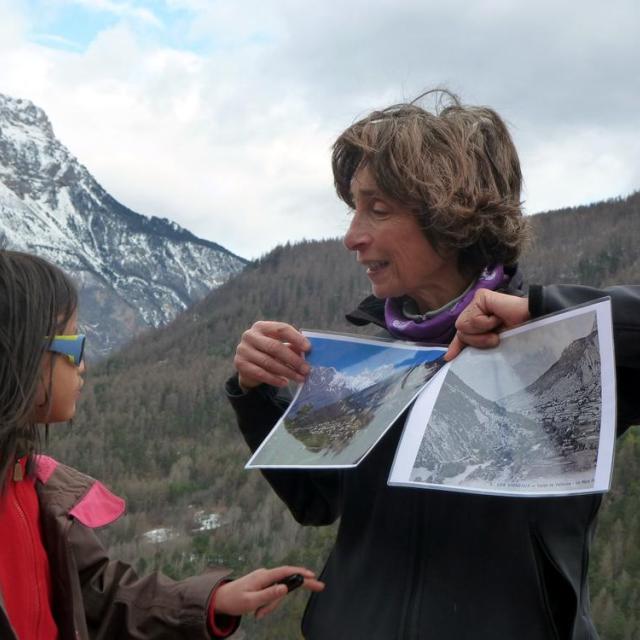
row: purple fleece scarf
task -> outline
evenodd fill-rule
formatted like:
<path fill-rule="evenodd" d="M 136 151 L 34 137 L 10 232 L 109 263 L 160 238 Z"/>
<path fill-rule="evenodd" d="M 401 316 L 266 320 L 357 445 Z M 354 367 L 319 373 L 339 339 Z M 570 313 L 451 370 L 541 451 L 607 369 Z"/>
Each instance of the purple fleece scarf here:
<path fill-rule="evenodd" d="M 402 311 L 403 298 L 388 298 L 385 302 L 385 323 L 388 330 L 394 337 L 406 340 L 436 344 L 448 344 L 455 334 L 455 323 L 459 315 L 471 301 L 477 290 L 481 288 L 496 290 L 504 287 L 509 283 L 510 277 L 504 270 L 503 265 L 499 264 L 485 269 L 474 284 L 464 293 L 456 303 L 431 317 L 421 321 L 417 321 L 406 318 Z"/>

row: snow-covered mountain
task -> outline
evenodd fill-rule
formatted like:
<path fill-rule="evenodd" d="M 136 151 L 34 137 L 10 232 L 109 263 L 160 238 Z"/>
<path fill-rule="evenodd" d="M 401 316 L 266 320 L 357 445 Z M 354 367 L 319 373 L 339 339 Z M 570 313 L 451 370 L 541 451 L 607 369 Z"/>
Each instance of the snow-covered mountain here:
<path fill-rule="evenodd" d="M 586 418 L 586 406 L 598 408 L 601 391 L 600 387 L 601 365 L 599 356 L 597 327 L 595 325 L 587 336 L 577 339 L 566 348 L 559 359 L 544 375 L 523 390 L 500 399 L 499 404 L 509 411 L 515 411 L 528 417 L 537 416 L 542 409 L 552 423 L 558 423 L 577 409 L 581 409 L 581 418 Z"/>
<path fill-rule="evenodd" d="M 373 386 L 382 380 L 393 375 L 393 365 L 385 365 L 373 370 L 365 369 L 356 375 L 347 375 L 333 367 L 313 366 L 309 375 L 306 384 L 300 397 L 300 404 L 311 403 L 317 409 L 323 406 L 337 402 L 350 395 Z"/>
<path fill-rule="evenodd" d="M 337 402 L 354 392 L 351 379 L 335 369 L 335 367 L 313 366 L 307 378 L 306 383 L 300 394 L 299 401 L 300 405 L 310 404 L 317 408 Z"/>
<path fill-rule="evenodd" d="M 0 94 L 0 243 L 9 248 L 29 251 L 49 259 L 73 275 L 80 288 L 81 320 L 91 337 L 92 352 L 103 354 L 124 343 L 141 330 L 163 324 L 243 268 L 247 262 L 215 243 L 201 239 L 167 219 L 143 216 L 130 210 L 110 196 L 78 161 L 57 139 L 45 112 L 27 100 L 14 99 Z"/>

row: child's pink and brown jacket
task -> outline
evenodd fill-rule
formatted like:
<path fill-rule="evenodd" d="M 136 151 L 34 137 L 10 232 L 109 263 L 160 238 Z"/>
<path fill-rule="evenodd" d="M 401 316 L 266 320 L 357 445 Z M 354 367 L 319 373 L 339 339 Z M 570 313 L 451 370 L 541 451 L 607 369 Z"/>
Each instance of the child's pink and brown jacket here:
<path fill-rule="evenodd" d="M 240 618 L 216 616 L 213 633 L 209 632 L 210 601 L 214 590 L 227 576 L 227 570 L 218 570 L 180 581 L 174 581 L 158 573 L 139 578 L 128 564 L 111 560 L 93 529 L 112 523 L 124 513 L 124 502 L 110 492 L 99 482 L 46 456 L 37 456 L 35 487 L 38 502 L 41 537 L 49 564 L 51 587 L 51 608 L 60 640 L 165 639 L 197 639 L 208 640 L 213 637 L 226 637 L 236 630 Z M 18 638 L 9 620 L 2 591 L 0 593 L 0 638 L 10 640 Z M 17 579 L 38 585 L 39 576 L 29 574 L 29 562 Z M 0 500 L 15 500 L 10 488 Z M 23 544 L 29 544 L 28 536 L 24 535 Z"/>

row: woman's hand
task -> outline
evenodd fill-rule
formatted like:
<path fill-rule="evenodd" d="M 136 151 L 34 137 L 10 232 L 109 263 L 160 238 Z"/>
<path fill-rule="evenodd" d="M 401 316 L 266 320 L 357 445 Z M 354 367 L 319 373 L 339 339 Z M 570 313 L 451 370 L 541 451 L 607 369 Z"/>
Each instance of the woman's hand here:
<path fill-rule="evenodd" d="M 215 593 L 215 614 L 240 615 L 255 612 L 256 618 L 260 619 L 274 611 L 288 592 L 286 585 L 276 583 L 292 574 L 301 574 L 304 578 L 303 588 L 316 592 L 324 589 L 324 583 L 316 580 L 313 572 L 305 568 L 289 566 L 283 566 L 271 569 L 258 569 L 238 579 L 225 583 L 218 587 Z"/>
<path fill-rule="evenodd" d="M 464 346 L 468 345 L 479 348 L 489 348 L 497 346 L 500 340 L 498 330 L 513 327 L 529 319 L 528 299 L 505 294 L 486 289 L 479 289 L 471 302 L 460 315 L 456 322 L 457 332 L 445 355 L 445 360 L 450 361 L 459 354 Z"/>
<path fill-rule="evenodd" d="M 285 323 L 272 321 L 258 321 L 249 329 L 243 333 L 234 358 L 234 365 L 238 373 L 239 384 L 242 389 L 247 390 L 264 383 L 279 387 L 287 386 L 288 381 L 303 382 L 311 369 L 304 359 L 303 354 L 310 350 L 311 346 L 307 338 L 291 325 Z"/>

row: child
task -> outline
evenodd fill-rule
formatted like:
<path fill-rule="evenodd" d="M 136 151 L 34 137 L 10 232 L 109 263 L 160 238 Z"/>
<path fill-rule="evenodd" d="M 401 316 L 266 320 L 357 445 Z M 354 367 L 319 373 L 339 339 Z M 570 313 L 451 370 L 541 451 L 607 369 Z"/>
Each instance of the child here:
<path fill-rule="evenodd" d="M 274 610 L 288 588 L 277 582 L 294 573 L 303 574 L 305 588 L 317 592 L 325 586 L 306 568 L 284 566 L 268 570 L 260 569 L 236 580 L 228 580 L 227 571 L 218 570 L 177 582 L 157 573 L 139 579 L 130 566 L 110 559 L 92 529 L 112 522 L 124 512 L 124 503 L 95 480 L 46 456 L 36 455 L 38 439 L 37 424 L 67 421 L 73 417 L 83 384 L 85 336 L 77 335 L 77 293 L 68 278 L 57 268 L 42 259 L 22 253 L 0 250 L 0 484 L 0 638 L 10 640 L 165 638 L 219 638 L 233 634 L 239 623 L 239 615 L 255 611 L 260 618 Z"/>

